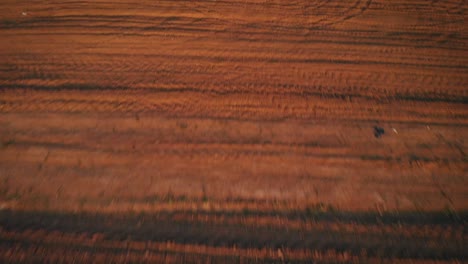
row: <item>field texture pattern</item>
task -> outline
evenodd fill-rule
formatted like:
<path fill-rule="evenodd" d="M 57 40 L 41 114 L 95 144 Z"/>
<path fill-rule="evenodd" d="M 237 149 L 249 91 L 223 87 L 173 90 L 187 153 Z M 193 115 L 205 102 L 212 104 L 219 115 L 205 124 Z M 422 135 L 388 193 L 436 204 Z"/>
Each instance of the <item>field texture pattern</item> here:
<path fill-rule="evenodd" d="M 328 0 L 289 0 L 118 1 L 1 0 L 0 5 L 0 263 L 26 262 L 145 263 L 461 263 L 468 258 L 468 147 L 468 31 L 466 19 L 467 2 L 463 0 Z"/>

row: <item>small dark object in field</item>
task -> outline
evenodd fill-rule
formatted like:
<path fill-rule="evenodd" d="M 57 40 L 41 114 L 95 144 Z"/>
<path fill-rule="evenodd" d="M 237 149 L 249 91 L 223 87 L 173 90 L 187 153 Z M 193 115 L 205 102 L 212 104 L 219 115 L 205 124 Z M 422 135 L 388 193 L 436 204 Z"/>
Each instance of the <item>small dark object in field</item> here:
<path fill-rule="evenodd" d="M 386 131 L 382 128 L 377 126 L 374 126 L 374 135 L 376 138 L 380 138 L 385 132 Z"/>

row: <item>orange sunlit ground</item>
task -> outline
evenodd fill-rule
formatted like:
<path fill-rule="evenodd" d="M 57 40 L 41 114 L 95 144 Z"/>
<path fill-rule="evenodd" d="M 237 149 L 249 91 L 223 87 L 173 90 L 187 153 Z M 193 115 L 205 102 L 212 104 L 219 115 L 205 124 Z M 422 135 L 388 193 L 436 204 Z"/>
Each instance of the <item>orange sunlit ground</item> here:
<path fill-rule="evenodd" d="M 466 1 L 303 0 L 151 1 L 19 1 L 3 0 L 0 6 L 0 262 L 159 263 L 250 263 L 265 262 L 288 263 L 460 263 L 467 258 L 468 171 L 466 138 L 468 134 L 468 74 Z"/>

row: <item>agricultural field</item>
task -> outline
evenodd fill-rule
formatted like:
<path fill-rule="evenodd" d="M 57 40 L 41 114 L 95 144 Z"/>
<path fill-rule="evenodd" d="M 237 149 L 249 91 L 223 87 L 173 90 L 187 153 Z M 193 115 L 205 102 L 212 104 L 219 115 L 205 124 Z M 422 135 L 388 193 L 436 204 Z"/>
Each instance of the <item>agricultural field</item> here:
<path fill-rule="evenodd" d="M 115 1 L 1 0 L 0 5 L 0 262 L 123 263 L 461 263 L 468 258 L 468 147 L 468 30 L 466 21 L 467 1 L 377 0 L 290 0 Z"/>

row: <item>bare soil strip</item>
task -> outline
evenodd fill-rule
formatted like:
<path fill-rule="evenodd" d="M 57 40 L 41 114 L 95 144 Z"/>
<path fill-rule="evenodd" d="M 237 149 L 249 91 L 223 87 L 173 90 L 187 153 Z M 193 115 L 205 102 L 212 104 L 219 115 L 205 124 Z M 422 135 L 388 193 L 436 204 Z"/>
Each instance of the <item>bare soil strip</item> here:
<path fill-rule="evenodd" d="M 158 254 L 171 253 L 169 246 L 163 243 L 173 243 L 177 249 L 171 254 L 204 255 L 202 249 L 215 251 L 218 249 L 226 255 L 232 257 L 231 262 L 237 262 L 239 257 L 250 251 L 291 252 L 290 260 L 314 260 L 314 251 L 318 257 L 332 251 L 337 260 L 346 255 L 351 261 L 353 255 L 361 260 L 377 258 L 384 259 L 435 259 L 442 260 L 463 259 L 467 257 L 464 244 L 467 238 L 465 223 L 446 214 L 403 213 L 398 216 L 388 215 L 341 213 L 316 213 L 312 216 L 295 211 L 282 216 L 285 224 L 281 226 L 252 226 L 241 223 L 225 222 L 209 222 L 216 214 L 199 214 L 190 212 L 149 214 L 70 214 L 46 212 L 32 212 L 2 211 L 0 221 L 2 226 L 1 243 L 3 248 L 14 245 L 19 250 L 26 250 L 32 246 L 45 249 L 56 248 L 67 250 L 71 249 L 82 252 L 106 253 L 109 257 L 129 252 L 136 258 L 144 259 L 148 252 Z M 294 217 L 299 214 L 303 221 L 319 224 L 327 224 L 331 227 L 313 228 L 309 230 L 290 228 L 286 221 Z M 361 232 L 357 234 L 356 230 L 334 229 L 330 225 L 342 225 L 346 223 L 353 225 L 360 225 Z M 399 232 L 380 233 L 371 228 L 366 228 L 366 225 L 378 225 L 379 229 L 391 228 L 398 229 Z M 196 250 L 186 252 L 180 249 L 181 245 L 192 245 Z M 240 219 L 249 213 L 229 215 L 226 219 Z M 418 234 L 418 230 L 440 230 L 439 232 Z M 149 247 L 152 243 L 163 247 L 156 249 Z M 467 212 L 459 216 L 466 219 Z M 197 216 L 206 221 L 194 220 Z M 274 253 L 271 257 L 278 258 Z"/>

